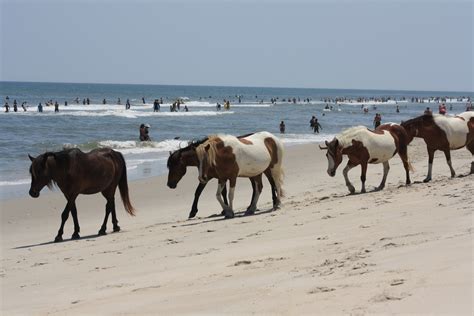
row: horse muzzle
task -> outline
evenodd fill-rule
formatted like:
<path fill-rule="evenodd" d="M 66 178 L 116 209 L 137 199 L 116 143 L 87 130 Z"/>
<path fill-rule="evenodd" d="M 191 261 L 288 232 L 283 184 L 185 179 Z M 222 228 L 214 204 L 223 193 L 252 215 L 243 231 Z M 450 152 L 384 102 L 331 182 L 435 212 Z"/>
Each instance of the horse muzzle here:
<path fill-rule="evenodd" d="M 34 198 L 38 198 L 40 194 L 39 193 L 39 192 L 32 189 L 29 190 L 29 195 Z"/>
<path fill-rule="evenodd" d="M 168 182 L 167 185 L 169 188 L 174 189 L 178 186 L 177 185 L 176 183 Z"/>
<path fill-rule="evenodd" d="M 327 172 L 329 176 L 334 177 L 336 175 L 336 171 L 334 170 L 330 171 L 329 169 Z"/>

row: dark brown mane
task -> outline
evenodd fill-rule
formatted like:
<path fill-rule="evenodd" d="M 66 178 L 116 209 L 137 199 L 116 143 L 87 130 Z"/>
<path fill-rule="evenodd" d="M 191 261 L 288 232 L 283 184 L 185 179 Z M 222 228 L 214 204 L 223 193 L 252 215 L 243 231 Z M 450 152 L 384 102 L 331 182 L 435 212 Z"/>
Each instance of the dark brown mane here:
<path fill-rule="evenodd" d="M 171 153 L 167 161 L 167 167 L 170 168 L 171 158 L 172 156 L 173 158 L 176 154 L 180 154 L 183 152 L 192 149 L 190 148 L 195 148 L 203 143 L 208 140 L 208 137 L 205 137 L 199 140 L 193 140 L 189 142 L 187 146 L 182 148 L 178 149 Z"/>
<path fill-rule="evenodd" d="M 433 120 L 433 116 L 428 114 L 425 114 L 408 120 L 406 121 L 402 121 L 400 125 L 404 126 L 402 127 L 407 127 L 412 125 L 413 124 L 417 124 L 421 123 L 421 124 L 427 121 L 431 121 Z"/>

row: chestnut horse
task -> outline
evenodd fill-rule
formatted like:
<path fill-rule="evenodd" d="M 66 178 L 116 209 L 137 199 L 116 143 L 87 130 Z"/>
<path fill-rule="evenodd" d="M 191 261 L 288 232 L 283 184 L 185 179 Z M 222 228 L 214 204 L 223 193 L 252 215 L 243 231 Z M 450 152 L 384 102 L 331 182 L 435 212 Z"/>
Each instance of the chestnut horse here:
<path fill-rule="evenodd" d="M 237 177 L 243 177 L 250 178 L 256 188 L 250 207 L 246 210 L 246 216 L 255 213 L 257 203 L 262 189 L 262 173 L 264 173 L 272 178 L 274 182 L 276 191 L 277 199 L 276 205 L 279 205 L 282 194 L 283 173 L 282 164 L 283 154 L 284 150 L 283 145 L 279 139 L 270 133 L 266 132 L 259 132 L 244 138 L 240 138 L 230 135 L 218 135 L 209 137 L 207 141 L 198 146 L 196 150 L 199 162 L 199 179 L 201 183 L 205 183 L 212 177 L 218 178 L 218 188 L 216 194 L 217 199 L 221 205 L 225 212 L 225 218 L 234 218 L 233 201 L 235 188 Z M 228 198 L 228 205 L 222 200 L 221 193 L 227 181 L 228 179 L 230 183 Z"/>
<path fill-rule="evenodd" d="M 29 155 L 31 162 L 30 172 L 32 179 L 29 194 L 36 199 L 45 185 L 51 189 L 53 184 L 57 185 L 63 193 L 67 200 L 67 204 L 61 216 L 62 222 L 54 242 L 62 241 L 63 230 L 70 211 L 74 222 L 74 232 L 71 239 L 79 239 L 80 230 L 75 202 L 78 194 L 94 194 L 100 192 L 107 199 L 105 218 L 98 235 L 106 235 L 106 226 L 109 214 L 112 213 L 113 232 L 121 231 L 116 216 L 114 196 L 118 185 L 125 209 L 130 215 L 134 215 L 134 209 L 131 204 L 128 192 L 126 165 L 125 161 L 121 153 L 108 148 L 94 149 L 88 153 L 84 153 L 78 149 L 71 149 L 58 152 L 47 152 L 35 158 Z"/>
<path fill-rule="evenodd" d="M 388 123 L 379 126 L 373 131 L 364 126 L 358 126 L 350 128 L 337 135 L 331 142 L 325 141 L 326 147 L 320 147 L 320 149 L 327 149 L 326 156 L 328 160 L 328 167 L 327 172 L 331 177 L 335 176 L 338 167 L 343 159 L 343 155 L 347 155 L 349 160 L 343 171 L 346 184 L 351 194 L 355 193 L 355 189 L 348 177 L 349 170 L 360 164 L 361 166 L 361 178 L 362 185 L 361 194 L 366 192 L 365 186 L 367 165 L 381 163 L 383 164 L 383 178 L 376 190 L 382 190 L 385 185 L 388 173 L 390 168 L 389 161 L 394 155 L 398 153 L 403 163 L 406 173 L 406 184 L 411 184 L 409 173 L 411 166 L 408 160 L 407 152 L 408 136 L 406 132 L 400 125 L 393 123 Z"/>
<path fill-rule="evenodd" d="M 416 137 L 423 138 L 426 144 L 428 153 L 428 172 L 424 182 L 429 182 L 432 178 L 432 172 L 433 160 L 435 151 L 440 150 L 444 152 L 446 160 L 451 172 L 451 177 L 455 177 L 455 172 L 452 166 L 451 161 L 450 150 L 455 150 L 465 147 L 470 151 L 473 156 L 473 160 L 471 163 L 470 173 L 474 175 L 474 112 L 470 111 L 454 116 L 448 116 L 435 114 L 433 115 L 423 115 L 401 123 L 406 130 L 409 136 L 409 143 Z"/>
<path fill-rule="evenodd" d="M 176 188 L 178 183 L 186 173 L 188 165 L 198 167 L 199 161 L 196 152 L 196 147 L 208 140 L 207 137 L 201 140 L 190 142 L 187 146 L 170 153 L 167 163 L 168 171 L 168 179 L 167 184 L 169 188 L 174 189 Z M 202 183 L 200 181 L 196 189 L 191 210 L 189 214 L 189 218 L 195 217 L 198 211 L 198 201 L 203 190 L 206 186 L 208 182 Z M 278 201 L 276 193 L 276 187 L 270 172 L 265 173 L 272 188 L 272 196 L 274 209 L 278 207 Z M 226 185 L 221 192 L 225 204 L 228 206 Z M 256 189 L 253 181 L 251 181 L 253 190 L 252 199 L 254 198 Z M 247 137 L 254 133 L 236 137 L 240 139 Z"/>

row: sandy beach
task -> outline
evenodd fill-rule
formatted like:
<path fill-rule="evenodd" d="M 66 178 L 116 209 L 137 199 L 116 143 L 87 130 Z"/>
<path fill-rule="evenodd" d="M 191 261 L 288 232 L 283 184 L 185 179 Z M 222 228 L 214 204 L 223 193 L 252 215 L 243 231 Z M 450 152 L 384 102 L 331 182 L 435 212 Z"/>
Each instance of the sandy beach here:
<path fill-rule="evenodd" d="M 105 202 L 101 195 L 80 196 L 77 203 L 82 239 L 70 241 L 73 226 L 71 217 L 66 225 L 63 243 L 52 243 L 58 229 L 65 200 L 62 194 L 44 189 L 38 200 L 28 197 L 1 201 L 1 251 L 0 286 L 2 315 L 182 314 L 356 314 L 444 314 L 473 315 L 473 240 L 474 176 L 468 175 L 472 155 L 465 149 L 452 152 L 453 166 L 459 176 L 451 180 L 444 156 L 439 151 L 435 157 L 432 183 L 422 184 L 427 168 L 427 153 L 423 142 L 416 140 L 408 147 L 414 170 L 411 187 L 404 187 L 404 169 L 398 156 L 393 157 L 385 191 L 348 195 L 340 167 L 334 179 L 326 175 L 327 160 L 316 144 L 288 146 L 285 158 L 285 196 L 281 209 L 272 213 L 269 183 L 264 179 L 264 191 L 259 202 L 260 211 L 252 216 L 243 216 L 243 211 L 250 201 L 251 189 L 248 179 L 239 179 L 236 192 L 237 217 L 224 221 L 215 197 L 216 181 L 211 182 L 202 194 L 197 219 L 187 220 L 197 181 L 197 170 L 191 168 L 175 190 L 166 187 L 166 175 L 129 183 L 131 199 L 137 210 L 136 218 L 126 214 L 117 193 L 117 213 L 122 232 L 112 234 L 110 222 L 107 236 L 96 237 L 104 216 Z M 382 165 L 369 165 L 366 188 L 371 191 L 379 184 L 382 174 Z M 351 170 L 350 177 L 359 192 L 360 167 Z"/>

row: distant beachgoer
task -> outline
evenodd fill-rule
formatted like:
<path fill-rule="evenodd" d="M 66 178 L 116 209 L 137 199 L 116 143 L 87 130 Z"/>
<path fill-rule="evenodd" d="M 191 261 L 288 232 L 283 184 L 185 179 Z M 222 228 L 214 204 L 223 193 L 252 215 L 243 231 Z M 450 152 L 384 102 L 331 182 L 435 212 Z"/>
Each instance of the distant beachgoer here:
<path fill-rule="evenodd" d="M 221 110 L 221 105 L 218 101 L 216 104 L 216 110 L 219 111 Z"/>
<path fill-rule="evenodd" d="M 159 101 L 158 99 L 155 99 L 153 105 L 153 110 L 154 112 L 158 112 L 160 110 L 160 106 Z"/>
<path fill-rule="evenodd" d="M 130 109 L 130 102 L 128 98 L 126 102 L 126 107 L 125 108 L 126 110 Z"/>
<path fill-rule="evenodd" d="M 86 100 L 87 105 L 90 105 L 90 100 L 88 97 Z M 105 99 L 104 98 L 104 100 L 105 100 Z"/>
<path fill-rule="evenodd" d="M 28 102 L 23 102 L 22 105 L 21 105 L 25 113 L 27 111 L 26 104 Z"/>
<path fill-rule="evenodd" d="M 318 121 L 318 119 L 316 118 L 314 119 L 313 132 L 315 133 L 319 133 L 320 129 L 322 130 L 322 127 Z"/>
<path fill-rule="evenodd" d="M 376 128 L 381 125 L 381 121 L 382 119 L 381 114 L 377 113 L 376 112 L 373 123 L 374 124 L 374 128 Z"/>
<path fill-rule="evenodd" d="M 83 105 L 86 105 L 86 99 L 83 99 Z"/>
<path fill-rule="evenodd" d="M 396 108 L 396 113 L 400 113 L 400 110 L 398 104 Z"/>
<path fill-rule="evenodd" d="M 41 103 L 41 101 L 38 106 L 38 112 L 41 112 L 39 113 L 43 112 L 43 107 Z"/>
<path fill-rule="evenodd" d="M 77 96 L 75 100 L 76 104 L 79 104 L 79 99 Z"/>
<path fill-rule="evenodd" d="M 449 109 L 451 112 L 453 109 L 453 105 L 451 103 Z"/>
<path fill-rule="evenodd" d="M 150 137 L 149 136 L 149 128 L 152 127 L 148 124 L 141 124 L 139 129 L 140 135 L 139 137 L 140 141 L 151 141 Z"/>
<path fill-rule="evenodd" d="M 121 105 L 121 100 L 122 99 L 118 98 L 117 103 L 119 105 Z"/>
<path fill-rule="evenodd" d="M 66 100 L 64 103 L 65 106 L 68 106 L 68 102 Z"/>
<path fill-rule="evenodd" d="M 424 115 L 432 115 L 432 111 L 431 111 L 430 107 L 427 107 L 424 112 Z"/>
<path fill-rule="evenodd" d="M 310 128 L 313 129 L 314 127 L 314 125 L 316 117 L 315 116 L 312 116 L 311 120 L 310 118 Z"/>
<path fill-rule="evenodd" d="M 59 112 L 59 105 L 57 101 L 56 101 L 54 105 L 55 109 L 54 111 L 57 112 Z"/>
<path fill-rule="evenodd" d="M 9 99 L 9 95 L 8 97 L 7 95 L 5 99 L 8 101 L 9 101 L 10 97 Z"/>
<path fill-rule="evenodd" d="M 184 108 L 185 112 L 189 112 L 189 110 L 186 104 Z"/>
<path fill-rule="evenodd" d="M 105 97 L 102 102 L 104 106 L 106 104 L 107 104 Z"/>
<path fill-rule="evenodd" d="M 8 113 L 9 111 L 10 106 L 9 106 L 8 102 L 5 102 L 4 106 L 5 108 L 5 112 Z"/>
<path fill-rule="evenodd" d="M 439 105 L 439 114 L 445 115 L 447 113 L 447 109 L 444 103 L 443 103 Z"/>
<path fill-rule="evenodd" d="M 17 102 L 15 98 L 13 105 L 13 108 L 14 112 L 17 112 L 18 110 Z"/>
<path fill-rule="evenodd" d="M 144 105 L 146 102 L 145 103 L 145 99 L 146 98 L 142 97 L 142 101 Z"/>
<path fill-rule="evenodd" d="M 284 121 L 281 121 L 280 126 L 279 124 L 280 133 L 283 133 L 281 134 L 285 133 L 286 127 Z"/>
<path fill-rule="evenodd" d="M 467 102 L 469 103 L 466 103 L 466 111 L 472 111 L 473 109 L 472 103 L 471 102 Z"/>

